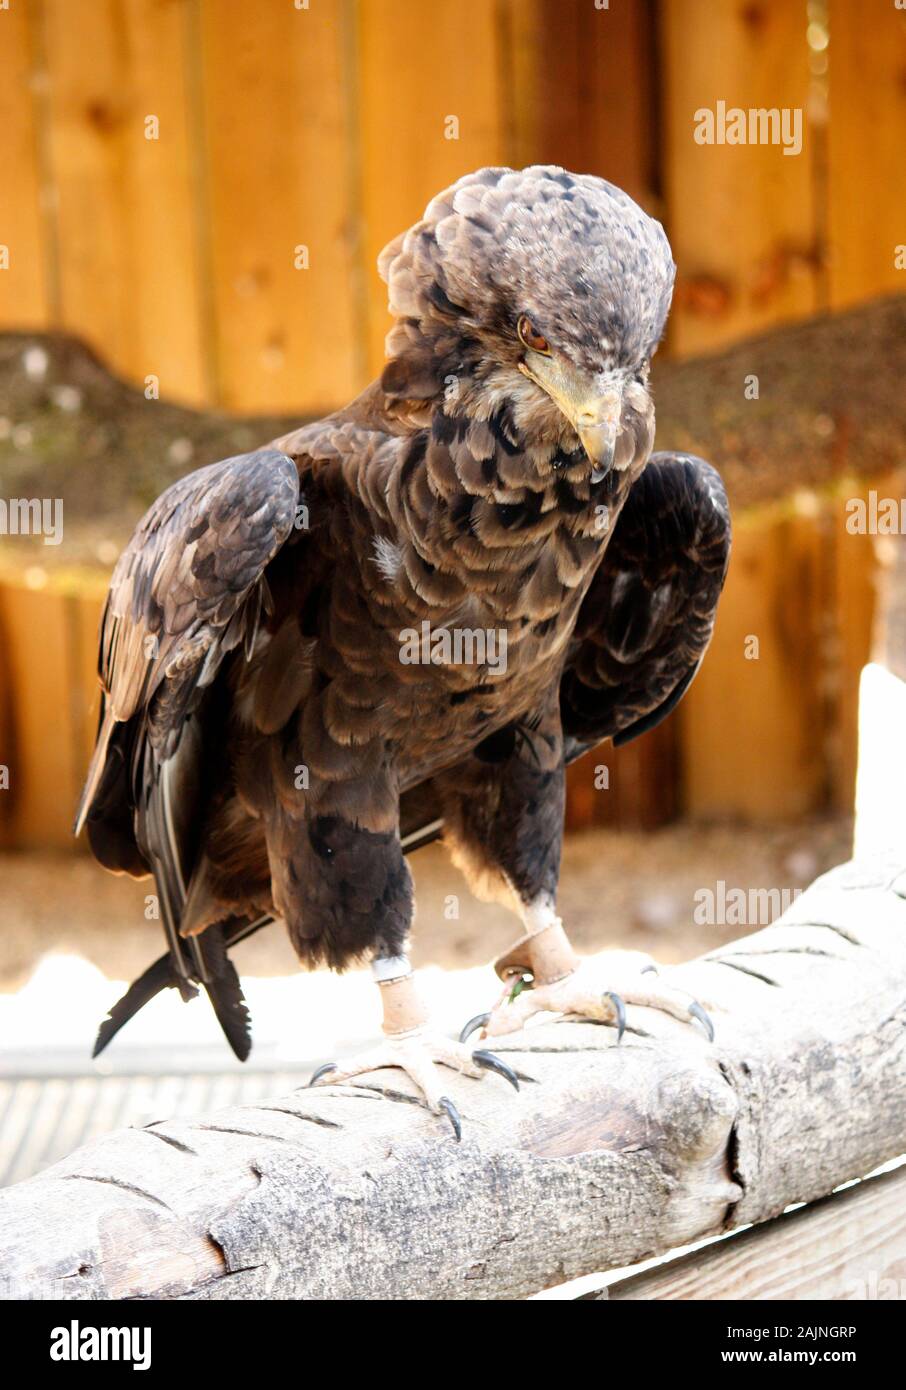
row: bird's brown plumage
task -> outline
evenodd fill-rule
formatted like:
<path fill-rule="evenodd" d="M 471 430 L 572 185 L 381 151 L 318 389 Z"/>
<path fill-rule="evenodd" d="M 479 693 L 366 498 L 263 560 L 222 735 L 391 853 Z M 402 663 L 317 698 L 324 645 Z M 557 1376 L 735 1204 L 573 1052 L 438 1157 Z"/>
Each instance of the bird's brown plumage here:
<path fill-rule="evenodd" d="M 169 489 L 149 511 L 115 569 L 101 634 L 102 719 L 81 813 L 97 856 L 108 868 L 155 874 L 171 956 L 156 982 L 208 987 L 237 1051 L 247 1050 L 240 996 L 224 948 L 263 917 L 281 916 L 302 958 L 340 967 L 366 951 L 398 955 L 412 920 L 412 888 L 401 839 L 437 822 L 478 890 L 525 903 L 557 888 L 565 762 L 605 737 L 632 737 L 668 712 L 691 680 L 709 639 L 730 545 L 726 500 L 716 473 L 694 457 L 650 454 L 655 429 L 646 373 L 668 311 L 673 269 L 664 233 L 623 194 L 597 179 L 539 169 L 479 171 L 432 201 L 423 219 L 380 257 L 395 318 L 383 377 L 350 406 L 249 455 L 203 469 Z M 514 325 L 523 312 L 558 351 L 572 384 L 592 382 L 620 399 L 613 466 L 596 480 L 571 419 L 531 373 Z M 497 656 L 439 663 L 401 661 L 403 633 L 495 633 Z"/>

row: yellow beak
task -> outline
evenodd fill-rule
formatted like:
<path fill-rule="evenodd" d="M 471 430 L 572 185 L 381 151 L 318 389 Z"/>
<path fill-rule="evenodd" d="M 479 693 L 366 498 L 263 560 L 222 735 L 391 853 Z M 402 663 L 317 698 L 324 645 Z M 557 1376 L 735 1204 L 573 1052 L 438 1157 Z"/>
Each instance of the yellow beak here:
<path fill-rule="evenodd" d="M 579 438 L 592 466 L 592 482 L 598 482 L 612 469 L 620 425 L 621 399 L 617 392 L 609 392 L 586 405 L 574 421 Z"/>
<path fill-rule="evenodd" d="M 530 352 L 518 366 L 521 372 L 547 392 L 573 426 L 592 466 L 591 481 L 598 482 L 612 469 L 621 422 L 622 406 L 622 387 L 611 380 L 602 382 L 580 372 L 561 358 L 543 356 Z"/>

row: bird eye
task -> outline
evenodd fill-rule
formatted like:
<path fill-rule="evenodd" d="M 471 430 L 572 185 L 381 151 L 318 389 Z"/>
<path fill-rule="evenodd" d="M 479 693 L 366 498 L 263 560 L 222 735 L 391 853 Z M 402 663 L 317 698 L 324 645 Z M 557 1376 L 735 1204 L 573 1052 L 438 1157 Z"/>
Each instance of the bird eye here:
<path fill-rule="evenodd" d="M 529 317 L 523 314 L 519 318 L 517 322 L 517 334 L 522 344 L 534 352 L 549 355 L 551 351 L 548 341 L 537 331 Z"/>

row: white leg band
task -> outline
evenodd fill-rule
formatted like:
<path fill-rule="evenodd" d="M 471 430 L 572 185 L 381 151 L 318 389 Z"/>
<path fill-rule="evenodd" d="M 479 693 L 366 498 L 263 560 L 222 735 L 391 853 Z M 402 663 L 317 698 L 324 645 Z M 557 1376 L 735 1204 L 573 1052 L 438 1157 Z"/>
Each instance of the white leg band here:
<path fill-rule="evenodd" d="M 555 925 L 559 925 L 561 920 L 558 915 L 555 906 L 550 900 L 540 899 L 526 907 L 523 918 L 527 936 L 535 936 Z"/>
<path fill-rule="evenodd" d="M 402 955 L 393 957 L 381 956 L 374 957 L 371 964 L 372 975 L 375 982 L 381 984 L 407 977 L 413 973 L 408 956 Z"/>

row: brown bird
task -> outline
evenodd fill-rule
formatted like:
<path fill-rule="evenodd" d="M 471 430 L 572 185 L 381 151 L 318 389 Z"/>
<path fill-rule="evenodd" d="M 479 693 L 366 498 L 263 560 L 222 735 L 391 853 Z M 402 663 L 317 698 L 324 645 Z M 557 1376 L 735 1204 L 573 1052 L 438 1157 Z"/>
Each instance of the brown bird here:
<path fill-rule="evenodd" d="M 479 1078 L 490 1067 L 517 1081 L 503 1061 L 464 1042 L 480 1022 L 489 1037 L 518 1028 L 539 1008 L 624 1024 L 624 1000 L 711 1024 L 698 1005 L 649 973 L 594 969 L 575 957 L 556 913 L 567 763 L 606 738 L 622 744 L 656 725 L 676 706 L 695 675 L 710 638 L 731 544 L 726 496 L 717 472 L 697 457 L 652 451 L 655 421 L 647 374 L 668 314 L 675 269 L 664 230 L 612 184 L 539 165 L 520 171 L 494 167 L 466 176 L 431 201 L 422 220 L 390 243 L 378 261 L 394 317 L 383 375 L 350 405 L 251 454 L 207 466 L 169 488 L 145 515 L 114 571 L 100 634 L 101 721 L 78 818 L 105 868 L 155 879 L 169 951 L 133 985 L 99 1030 L 97 1053 L 148 998 L 170 984 L 187 999 L 203 986 L 238 1057 L 251 1049 L 247 1012 L 227 948 L 266 922 L 281 918 L 302 961 L 341 969 L 367 954 L 383 996 L 386 1042 L 354 1062 L 319 1070 L 314 1079 L 344 1080 L 386 1064 L 405 1068 L 436 1113 L 447 1111 L 458 1138 L 461 1121 L 445 1093 L 438 1062 Z M 407 852 L 441 835 L 478 896 L 506 901 L 521 917 L 525 934 L 496 964 L 502 979 L 529 978 L 532 986 L 469 1024 L 458 1044 L 431 1031 L 404 954 L 414 908 Z"/>

